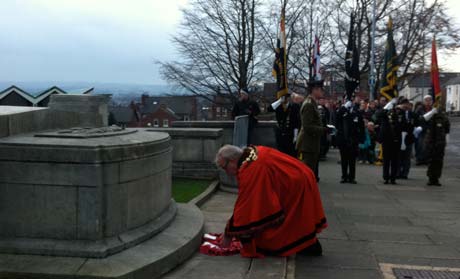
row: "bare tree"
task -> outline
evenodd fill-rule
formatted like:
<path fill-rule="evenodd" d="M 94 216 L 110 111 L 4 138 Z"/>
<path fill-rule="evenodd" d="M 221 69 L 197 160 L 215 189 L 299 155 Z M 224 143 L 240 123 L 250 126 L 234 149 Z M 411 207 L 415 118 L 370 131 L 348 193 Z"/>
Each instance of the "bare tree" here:
<path fill-rule="evenodd" d="M 355 31 L 356 44 L 360 57 L 360 70 L 362 79 L 367 79 L 371 56 L 372 8 L 373 0 L 191 0 L 188 8 L 183 11 L 184 18 L 179 31 L 172 39 L 181 57 L 176 62 L 160 62 L 162 77 L 170 83 L 181 87 L 196 94 L 207 96 L 219 93 L 227 94 L 233 98 L 238 89 L 247 88 L 272 79 L 270 74 L 275 56 L 274 51 L 279 29 L 280 8 L 284 5 L 286 12 L 286 25 L 288 78 L 295 81 L 308 79 L 314 37 L 315 33 L 319 36 L 321 44 L 321 63 L 324 70 L 332 72 L 339 78 L 344 76 L 345 56 L 350 14 L 355 13 L 356 26 Z M 436 34 L 438 50 L 451 50 L 460 47 L 459 29 L 454 20 L 445 14 L 446 6 L 439 0 L 426 4 L 424 0 L 378 0 L 377 4 L 376 21 L 376 74 L 379 79 L 383 59 L 387 31 L 386 26 L 389 16 L 393 18 L 394 36 L 401 66 L 399 76 L 424 69 L 432 37 Z M 377 90 L 379 83 L 378 79 L 375 86 Z"/>
<path fill-rule="evenodd" d="M 393 20 L 393 28 L 400 67 L 399 75 L 404 76 L 411 72 L 419 72 L 423 70 L 431 45 L 431 40 L 435 33 L 438 40 L 438 49 L 454 49 L 460 47 L 459 29 L 454 20 L 445 14 L 446 8 L 442 2 L 436 0 L 428 5 L 422 0 L 397 1 L 384 0 L 377 1 L 376 22 L 377 27 L 376 34 L 376 61 L 377 81 L 374 87 L 378 88 L 381 69 L 384 57 L 384 49 L 387 31 L 386 25 L 390 16 Z M 357 15 L 357 24 L 356 35 L 361 64 L 360 71 L 364 79 L 368 77 L 371 53 L 372 2 L 375 0 L 355 0 L 351 1 L 341 0 L 335 0 L 336 13 L 330 19 L 332 28 L 330 40 L 333 46 L 335 56 L 340 60 L 344 61 L 346 38 L 346 30 L 348 26 L 347 17 L 353 10 Z M 337 63 L 337 72 L 343 72 L 344 63 Z"/>
<path fill-rule="evenodd" d="M 270 11 L 264 19 L 265 25 L 262 26 L 261 31 L 263 34 L 264 46 L 273 54 L 279 29 L 279 12 L 285 3 L 286 19 L 287 56 L 288 60 L 287 65 L 289 80 L 293 81 L 308 80 L 313 50 L 313 42 L 315 34 L 319 37 L 321 44 L 322 68 L 328 68 L 329 60 L 330 45 L 327 34 L 328 27 L 328 23 L 327 19 L 332 11 L 327 4 L 327 0 L 292 0 L 281 2 L 278 0 L 267 1 L 267 9 Z M 290 85 L 299 85 L 290 83 Z"/>
<path fill-rule="evenodd" d="M 180 60 L 172 62 L 158 62 L 161 66 L 160 73 L 165 80 L 196 94 L 207 96 L 219 93 L 229 94 L 234 93 L 241 89 L 246 89 L 257 80 L 261 78 L 260 71 L 261 58 L 264 52 L 260 47 L 260 38 L 256 32 L 256 26 L 258 22 L 258 8 L 260 4 L 255 0 L 191 0 L 189 8 L 183 10 L 183 19 L 178 34 L 173 37 L 173 41 L 180 55 Z"/>

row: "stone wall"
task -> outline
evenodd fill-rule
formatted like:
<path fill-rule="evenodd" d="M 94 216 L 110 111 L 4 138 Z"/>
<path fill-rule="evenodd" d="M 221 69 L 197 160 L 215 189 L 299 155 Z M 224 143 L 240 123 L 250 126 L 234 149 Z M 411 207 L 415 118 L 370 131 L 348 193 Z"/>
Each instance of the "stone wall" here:
<path fill-rule="evenodd" d="M 175 121 L 172 125 L 173 127 L 182 128 L 206 128 L 223 129 L 223 144 L 232 144 L 233 138 L 234 121 Z M 258 145 L 262 145 L 272 147 L 276 147 L 275 130 L 276 125 L 276 121 L 259 121 L 259 122 L 253 134 L 254 138 L 253 144 Z"/>
<path fill-rule="evenodd" d="M 82 116 L 80 113 L 74 112 L 67 112 L 51 110 L 48 108 L 22 107 L 6 106 L 0 106 L 0 138 L 5 137 L 39 131 L 74 127 L 79 126 Z"/>
<path fill-rule="evenodd" d="M 108 121 L 109 111 L 108 106 L 111 96 L 107 94 L 93 95 L 63 95 L 57 94 L 51 96 L 49 104 L 50 109 L 54 111 L 64 112 L 79 113 L 80 115 L 80 122 L 79 126 L 97 127 L 108 126 Z"/>
<path fill-rule="evenodd" d="M 202 128 L 222 129 L 222 143 L 220 146 L 233 143 L 233 137 L 234 121 L 177 121 L 172 123 L 174 127 L 188 128 L 192 128 L 191 131 L 195 129 Z M 262 145 L 272 147 L 276 147 L 275 131 L 276 125 L 276 121 L 259 121 L 259 122 L 253 134 L 253 144 L 258 145 Z M 223 170 L 218 170 L 217 175 L 221 184 L 221 188 L 225 188 L 226 190 L 235 191 L 237 190 L 237 181 L 235 177 L 229 177 Z M 173 164 L 177 167 L 175 159 L 173 159 Z M 219 148 L 217 147 L 214 152 L 217 153 Z M 184 162 L 185 167 L 190 162 Z M 190 135 L 194 134 L 190 131 Z M 177 145 L 173 143 L 173 147 Z M 216 168 L 213 165 L 213 170 Z M 174 143 L 174 138 L 172 135 L 173 141 Z"/>
<path fill-rule="evenodd" d="M 215 155 L 220 147 L 223 145 L 223 128 L 151 128 L 147 131 L 164 132 L 170 135 L 173 148 L 173 168 L 172 172 L 174 177 L 216 178 L 217 174 L 217 169 L 214 163 Z"/>

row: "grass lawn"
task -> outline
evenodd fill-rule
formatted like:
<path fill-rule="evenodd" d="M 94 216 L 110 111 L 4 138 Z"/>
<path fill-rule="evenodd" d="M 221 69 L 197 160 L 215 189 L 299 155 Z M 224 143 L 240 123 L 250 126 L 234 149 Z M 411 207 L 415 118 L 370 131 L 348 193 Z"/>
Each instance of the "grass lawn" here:
<path fill-rule="evenodd" d="M 190 179 L 186 178 L 174 178 L 172 181 L 172 195 L 176 202 L 184 203 L 189 201 L 203 192 L 209 185 L 213 181 L 209 180 Z"/>

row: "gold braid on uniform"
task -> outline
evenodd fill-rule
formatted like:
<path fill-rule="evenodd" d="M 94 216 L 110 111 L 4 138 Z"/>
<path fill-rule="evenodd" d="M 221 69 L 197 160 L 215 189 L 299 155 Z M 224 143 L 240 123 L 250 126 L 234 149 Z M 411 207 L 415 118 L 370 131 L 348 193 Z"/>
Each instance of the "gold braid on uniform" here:
<path fill-rule="evenodd" d="M 248 147 L 243 149 L 243 153 L 239 161 L 238 162 L 238 166 L 240 167 L 242 166 L 250 163 L 257 160 L 258 158 L 258 151 L 256 147 L 254 146 L 250 146 Z"/>

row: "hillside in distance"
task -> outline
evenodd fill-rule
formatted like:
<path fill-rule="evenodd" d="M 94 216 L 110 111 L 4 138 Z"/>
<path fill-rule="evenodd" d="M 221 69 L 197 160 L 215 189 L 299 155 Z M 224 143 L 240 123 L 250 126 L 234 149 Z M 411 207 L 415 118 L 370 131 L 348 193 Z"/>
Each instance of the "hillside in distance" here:
<path fill-rule="evenodd" d="M 81 89 L 94 88 L 93 94 L 112 94 L 112 102 L 116 104 L 128 104 L 131 100 L 140 101 L 140 97 L 143 93 L 151 96 L 160 95 L 180 95 L 187 94 L 183 91 L 175 90 L 169 85 L 145 84 L 115 83 L 89 82 L 70 82 L 48 81 L 0 81 L 0 91 L 2 91 L 10 86 L 15 85 L 29 93 L 34 93 L 41 92 L 53 86 L 56 86 L 64 90 L 69 92 L 81 90 Z"/>

